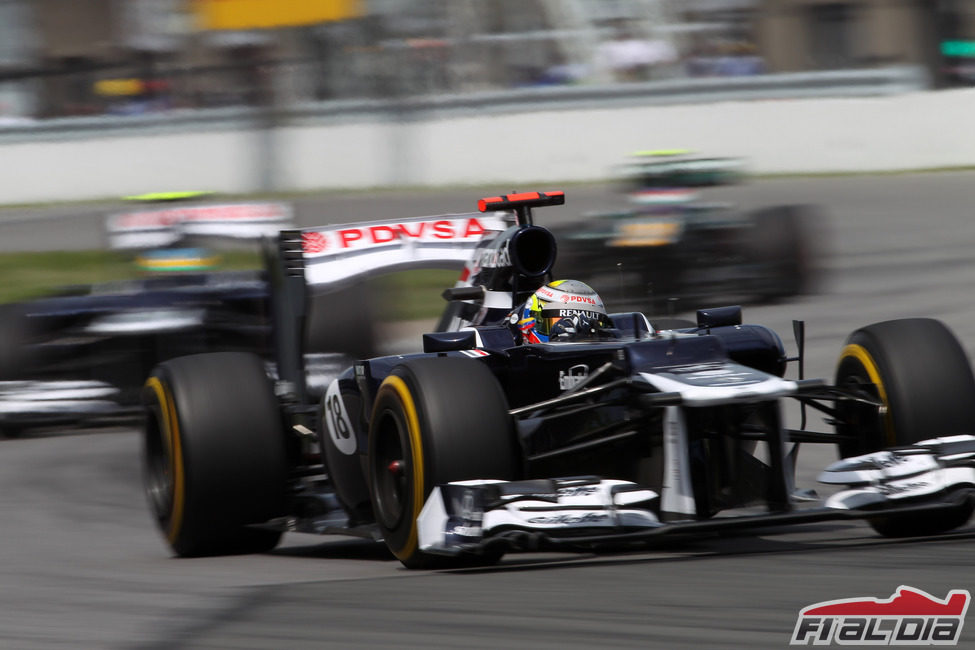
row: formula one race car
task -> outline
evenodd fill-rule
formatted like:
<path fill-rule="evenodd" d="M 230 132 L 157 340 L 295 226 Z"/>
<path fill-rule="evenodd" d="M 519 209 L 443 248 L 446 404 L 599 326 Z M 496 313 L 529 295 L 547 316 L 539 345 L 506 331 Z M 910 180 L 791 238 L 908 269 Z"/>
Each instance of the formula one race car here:
<path fill-rule="evenodd" d="M 242 241 L 257 249 L 257 241 L 290 226 L 292 212 L 287 204 L 243 202 L 172 203 L 174 195 L 168 194 L 163 205 L 144 206 L 108 216 L 105 233 L 111 249 L 131 253 L 143 274 L 140 279 L 67 289 L 41 299 L 0 306 L 0 433 L 15 435 L 30 426 L 100 421 L 107 417 L 142 415 L 139 396 L 148 372 L 162 360 L 199 352 L 222 350 L 247 351 L 268 358 L 271 349 L 267 282 L 262 271 L 215 271 L 216 253 L 200 245 L 239 247 Z M 337 311 L 349 315 L 335 326 L 316 328 L 320 335 L 309 343 L 309 350 L 319 354 L 314 363 L 349 365 L 348 357 L 330 359 L 327 355 L 374 355 L 371 313 L 362 292 L 329 291 L 315 296 L 315 318 Z"/>
<path fill-rule="evenodd" d="M 743 324 L 739 306 L 700 310 L 694 328 L 660 331 L 640 312 L 605 314 L 594 294 L 572 293 L 549 277 L 556 253 L 553 235 L 532 223 L 531 208 L 564 203 L 562 192 L 528 193 L 482 199 L 478 213 L 354 225 L 357 237 L 345 237 L 341 226 L 281 232 L 273 286 L 277 363 L 272 377 L 258 357 L 237 353 L 202 354 L 164 361 L 146 383 L 145 486 L 155 519 L 175 554 L 183 556 L 264 551 L 275 547 L 284 531 L 356 535 L 382 541 L 409 568 L 493 562 L 508 550 L 594 550 L 647 543 L 660 535 L 860 517 L 884 535 L 925 535 L 965 524 L 975 504 L 975 380 L 962 348 L 946 326 L 930 318 L 890 321 L 861 328 L 848 337 L 833 383 L 803 378 L 803 327 L 796 325 L 799 356 L 788 359 L 779 336 L 764 326 Z M 444 292 L 452 307 L 444 330 L 423 335 L 423 352 L 360 360 L 331 381 L 321 401 L 308 399 L 301 350 L 304 295 L 313 285 L 401 267 L 435 264 L 462 255 L 470 259 L 462 283 Z M 794 486 L 798 448 L 803 442 L 837 445 L 845 459 L 825 469 L 821 481 L 850 486 L 819 503 Z M 820 432 L 784 427 L 782 409 L 785 398 L 825 413 L 836 428 Z M 548 342 L 527 343 L 526 327 L 548 323 Z M 785 379 L 787 364 L 798 361 L 799 379 Z M 536 314 L 533 302 L 540 294 L 549 301 Z"/>
<path fill-rule="evenodd" d="M 747 213 L 727 203 L 698 200 L 701 188 L 737 183 L 743 175 L 743 162 L 736 158 L 699 158 L 679 149 L 641 154 L 619 172 L 630 206 L 619 211 L 586 215 L 584 220 L 571 220 L 551 228 L 559 243 L 560 260 L 555 269 L 558 274 L 572 268 L 574 276 L 594 286 L 611 287 L 616 304 L 661 315 L 673 309 L 686 311 L 718 301 L 768 302 L 813 292 L 820 278 L 819 259 L 823 248 L 824 219 L 820 209 L 807 205 L 778 205 Z"/>

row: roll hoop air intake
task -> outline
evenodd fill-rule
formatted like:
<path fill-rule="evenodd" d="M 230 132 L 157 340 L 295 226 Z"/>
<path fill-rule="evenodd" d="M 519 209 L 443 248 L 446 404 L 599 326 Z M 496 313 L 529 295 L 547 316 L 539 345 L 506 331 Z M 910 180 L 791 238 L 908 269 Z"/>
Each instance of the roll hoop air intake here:
<path fill-rule="evenodd" d="M 563 191 L 551 191 L 549 192 L 524 192 L 485 198 L 478 201 L 478 209 L 482 212 L 504 210 L 511 210 L 515 212 L 519 228 L 502 242 L 498 242 L 499 247 L 505 247 L 511 267 L 518 275 L 531 279 L 542 277 L 550 272 L 555 263 L 557 248 L 554 237 L 548 230 L 532 224 L 531 208 L 565 204 L 565 196 Z"/>

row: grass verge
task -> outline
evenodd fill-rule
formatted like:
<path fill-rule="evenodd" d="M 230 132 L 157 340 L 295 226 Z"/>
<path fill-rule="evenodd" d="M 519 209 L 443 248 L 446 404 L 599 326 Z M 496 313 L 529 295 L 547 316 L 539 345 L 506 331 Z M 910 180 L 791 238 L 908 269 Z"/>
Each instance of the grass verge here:
<path fill-rule="evenodd" d="M 50 252 L 27 252 L 0 254 L 0 303 L 25 300 L 52 294 L 67 288 L 100 283 L 121 281 L 138 278 L 142 273 L 129 254 L 107 251 L 54 251 Z M 220 253 L 221 269 L 233 270 L 258 268 L 260 264 L 259 254 L 237 250 Z"/>
<path fill-rule="evenodd" d="M 136 279 L 142 274 L 129 255 L 117 252 L 95 251 L 61 251 L 57 252 L 31 252 L 0 254 L 0 303 L 29 300 L 53 294 L 71 287 Z M 447 287 L 452 286 L 458 275 L 458 270 L 410 270 L 370 279 L 368 285 L 380 308 L 377 312 L 390 319 L 407 320 L 437 317 L 445 305 L 440 293 Z M 257 269 L 261 267 L 260 255 L 249 251 L 225 251 L 220 254 L 220 270 L 236 270 Z"/>

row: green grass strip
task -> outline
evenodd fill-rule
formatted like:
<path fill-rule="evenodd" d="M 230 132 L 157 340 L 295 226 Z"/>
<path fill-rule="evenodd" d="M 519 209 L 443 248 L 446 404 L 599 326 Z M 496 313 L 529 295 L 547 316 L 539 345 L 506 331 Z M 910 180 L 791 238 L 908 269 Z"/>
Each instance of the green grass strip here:
<path fill-rule="evenodd" d="M 101 251 L 55 251 L 51 252 L 29 252 L 0 254 L 0 302 L 21 301 L 53 294 L 68 288 L 100 283 L 121 281 L 135 279 L 145 274 L 137 266 L 132 256 L 124 253 Z M 261 259 L 257 253 L 238 251 L 222 252 L 220 269 L 233 270 L 259 268 Z"/>
<path fill-rule="evenodd" d="M 136 279 L 144 275 L 130 254 L 101 251 L 60 251 L 56 252 L 31 252 L 0 254 L 0 303 L 29 300 L 69 290 L 75 291 L 87 285 Z M 371 279 L 367 284 L 371 294 L 377 302 L 377 312 L 383 319 L 406 320 L 437 317 L 446 305 L 441 296 L 442 290 L 453 285 L 458 275 L 458 270 L 416 270 L 391 274 Z M 262 266 L 259 254 L 247 251 L 225 251 L 220 253 L 219 270 L 234 270 L 257 269 Z"/>

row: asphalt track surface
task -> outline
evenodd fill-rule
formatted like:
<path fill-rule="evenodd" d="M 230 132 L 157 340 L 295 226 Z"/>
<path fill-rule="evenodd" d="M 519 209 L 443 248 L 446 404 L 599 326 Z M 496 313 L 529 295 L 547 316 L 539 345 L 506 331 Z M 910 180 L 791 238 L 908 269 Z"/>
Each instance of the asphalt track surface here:
<path fill-rule="evenodd" d="M 884 540 L 860 523 L 829 523 L 669 542 L 664 546 L 615 555 L 508 555 L 496 568 L 415 573 L 404 569 L 378 545 L 354 540 L 288 534 L 282 547 L 265 555 L 184 560 L 171 558 L 150 521 L 140 488 L 138 435 L 130 429 L 92 431 L 52 431 L 29 438 L 0 441 L 0 647 L 5 648 L 763 648 L 786 648 L 800 608 L 820 601 L 867 596 L 886 599 L 900 584 L 920 588 L 938 597 L 975 586 L 975 528 L 930 539 Z M 745 206 L 787 202 L 818 203 L 825 208 L 831 250 L 824 262 L 830 276 L 821 293 L 786 304 L 745 308 L 746 320 L 774 326 L 792 352 L 791 319 L 807 321 L 807 375 L 829 377 L 846 335 L 858 326 L 898 316 L 936 316 L 952 326 L 971 354 L 975 348 L 974 172 L 758 181 L 725 194 Z M 464 211 L 481 195 L 480 189 L 439 192 L 332 195 L 299 199 L 299 220 L 306 223 Z M 26 249 L 96 245 L 104 206 L 89 204 L 78 209 L 0 210 L 0 247 Z M 568 187 L 565 211 L 594 209 L 612 194 L 605 187 Z M 817 470 L 834 458 L 832 449 L 808 447 L 801 453 L 800 485 L 811 488 Z M 975 622 L 963 631 L 959 647 L 975 646 Z"/>

